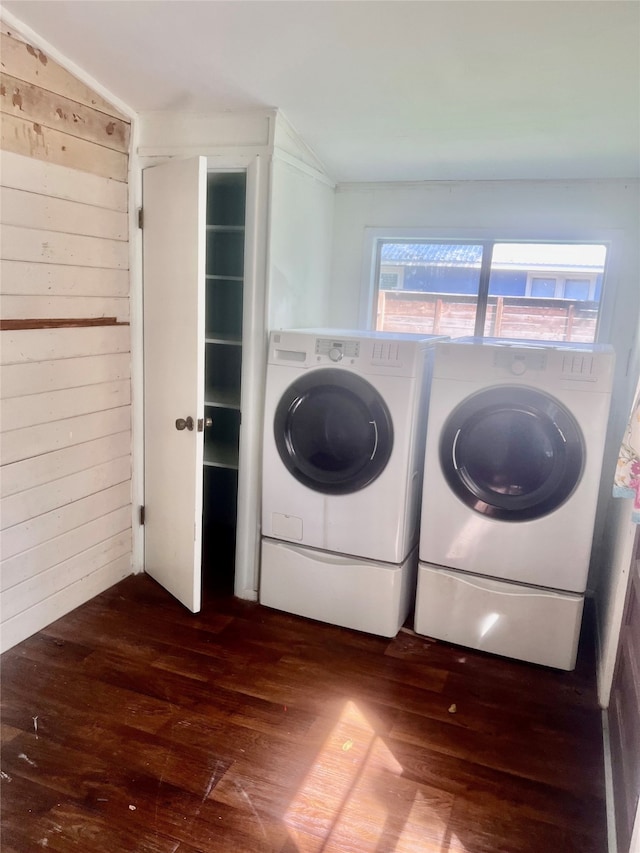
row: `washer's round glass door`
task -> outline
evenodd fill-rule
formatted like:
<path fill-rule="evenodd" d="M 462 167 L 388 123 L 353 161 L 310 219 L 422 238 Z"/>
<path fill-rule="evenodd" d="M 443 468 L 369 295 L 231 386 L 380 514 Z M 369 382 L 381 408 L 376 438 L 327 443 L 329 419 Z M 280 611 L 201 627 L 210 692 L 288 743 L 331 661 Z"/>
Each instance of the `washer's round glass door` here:
<path fill-rule="evenodd" d="M 552 512 L 568 499 L 580 481 L 584 465 L 585 447 L 581 430 L 572 414 L 555 398 L 531 388 L 519 386 L 502 386 L 482 391 L 466 399 L 451 413 L 443 428 L 440 441 L 440 463 L 449 486 L 462 501 L 476 512 L 504 521 L 523 521 L 541 517 Z"/>
<path fill-rule="evenodd" d="M 376 389 L 359 375 L 342 370 L 327 368 L 307 373 L 287 388 L 277 407 L 274 420 L 274 436 L 280 457 L 287 468 L 296 479 L 313 490 L 329 494 L 348 494 L 366 487 L 382 473 L 390 457 L 393 443 L 393 425 L 388 407 Z"/>

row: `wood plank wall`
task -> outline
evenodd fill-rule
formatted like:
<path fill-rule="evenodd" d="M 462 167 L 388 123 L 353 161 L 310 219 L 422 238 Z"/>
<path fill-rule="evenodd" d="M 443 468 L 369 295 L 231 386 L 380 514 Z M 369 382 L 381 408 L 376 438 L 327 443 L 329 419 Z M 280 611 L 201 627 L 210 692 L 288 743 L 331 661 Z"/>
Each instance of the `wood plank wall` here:
<path fill-rule="evenodd" d="M 131 450 L 128 203 L 129 120 L 38 48 L 1 26 L 0 224 L 2 231 L 0 258 L 0 394 L 2 399 L 0 461 L 1 562 L 0 571 L 2 649 L 9 648 L 131 572 Z"/>

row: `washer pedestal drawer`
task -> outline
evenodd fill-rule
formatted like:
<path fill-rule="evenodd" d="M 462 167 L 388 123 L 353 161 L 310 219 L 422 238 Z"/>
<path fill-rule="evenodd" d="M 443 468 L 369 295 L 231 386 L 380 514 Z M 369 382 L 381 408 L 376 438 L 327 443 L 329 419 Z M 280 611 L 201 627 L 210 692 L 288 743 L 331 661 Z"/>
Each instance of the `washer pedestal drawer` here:
<path fill-rule="evenodd" d="M 582 595 L 519 585 L 487 577 L 453 571 L 422 562 L 418 565 L 418 576 L 414 630 L 419 634 L 487 652 L 570 671 L 575 667 L 584 600 Z"/>
<path fill-rule="evenodd" d="M 417 548 L 400 564 L 395 564 L 326 552 L 297 545 L 263 538 L 261 553 L 260 604 L 327 623 L 387 637 L 394 637 L 405 622 L 414 600 L 417 564 Z"/>

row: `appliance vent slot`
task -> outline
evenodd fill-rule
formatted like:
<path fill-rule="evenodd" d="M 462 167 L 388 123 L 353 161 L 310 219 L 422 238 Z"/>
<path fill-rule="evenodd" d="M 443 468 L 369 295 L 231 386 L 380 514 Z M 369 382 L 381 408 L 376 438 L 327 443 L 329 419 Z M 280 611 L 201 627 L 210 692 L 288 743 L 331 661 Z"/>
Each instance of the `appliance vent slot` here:
<path fill-rule="evenodd" d="M 398 341 L 378 341 L 373 344 L 373 352 L 372 357 L 374 361 L 387 363 L 399 361 L 400 351 L 400 346 Z"/>
<path fill-rule="evenodd" d="M 595 381 L 593 356 L 589 354 L 581 354 L 572 353 L 564 356 L 562 366 L 562 375 L 565 377 L 586 380 Z"/>

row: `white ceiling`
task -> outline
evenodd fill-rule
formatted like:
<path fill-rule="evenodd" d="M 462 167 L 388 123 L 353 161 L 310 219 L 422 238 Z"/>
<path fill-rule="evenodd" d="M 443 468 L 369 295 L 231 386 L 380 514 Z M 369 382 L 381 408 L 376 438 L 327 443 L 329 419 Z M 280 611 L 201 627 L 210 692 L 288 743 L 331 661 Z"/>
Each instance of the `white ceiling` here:
<path fill-rule="evenodd" d="M 477 0 L 320 0 L 230 0 L 180 0 L 7 0 L 2 6 L 83 69 L 134 110 L 240 111 L 279 107 L 337 182 L 353 181 L 637 177 L 640 173 L 640 3 L 636 0 L 512 0 L 508 2 Z"/>

